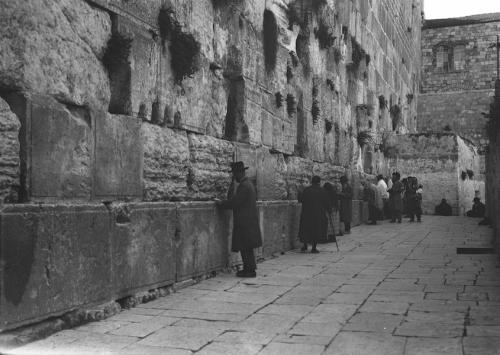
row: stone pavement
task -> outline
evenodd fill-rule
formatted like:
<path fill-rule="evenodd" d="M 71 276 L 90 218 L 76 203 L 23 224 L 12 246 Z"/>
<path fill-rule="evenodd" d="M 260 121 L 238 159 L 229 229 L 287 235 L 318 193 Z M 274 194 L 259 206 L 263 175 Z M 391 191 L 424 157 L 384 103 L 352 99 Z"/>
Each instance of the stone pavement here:
<path fill-rule="evenodd" d="M 457 255 L 456 247 L 489 247 L 491 242 L 491 228 L 477 226 L 478 219 L 424 216 L 424 223 L 383 224 L 376 226 L 361 226 L 354 229 L 351 235 L 338 238 L 341 250 L 337 252 L 334 244 L 320 245 L 321 254 L 304 254 L 294 251 L 259 264 L 257 279 L 240 279 L 224 273 L 168 296 L 123 312 L 105 320 L 64 331 L 12 351 L 15 355 L 36 354 L 201 354 L 330 354 L 411 355 L 422 354 L 485 355 L 500 354 L 500 272 L 495 255 Z"/>

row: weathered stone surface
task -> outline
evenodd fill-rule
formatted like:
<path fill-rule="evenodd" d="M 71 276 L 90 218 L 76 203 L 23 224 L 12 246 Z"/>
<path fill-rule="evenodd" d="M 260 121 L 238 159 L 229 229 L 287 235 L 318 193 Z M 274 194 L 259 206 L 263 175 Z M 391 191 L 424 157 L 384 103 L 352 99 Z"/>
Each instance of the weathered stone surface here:
<path fill-rule="evenodd" d="M 178 224 L 175 238 L 176 252 L 176 276 L 178 281 L 190 278 L 194 275 L 201 275 L 210 271 L 220 269 L 227 265 L 228 243 L 230 233 L 229 224 L 229 214 L 225 211 L 220 210 L 211 203 L 203 203 L 191 203 L 180 206 L 178 214 Z M 192 222 L 196 219 L 196 223 Z"/>
<path fill-rule="evenodd" d="M 144 193 L 144 199 L 149 201 L 172 200 L 182 200 L 186 198 L 188 194 L 187 182 L 189 162 L 190 156 L 188 139 L 185 133 L 154 125 L 143 123 L 141 129 L 143 141 L 144 159 L 144 171 L 143 175 Z"/>
<path fill-rule="evenodd" d="M 448 339 L 420 338 L 409 338 L 407 342 L 406 347 L 405 354 L 412 355 L 417 355 L 432 354 L 455 355 L 459 355 L 463 354 L 462 349 L 462 345 L 460 339 L 456 339 L 452 338 Z"/>
<path fill-rule="evenodd" d="M 18 191 L 20 183 L 20 146 L 18 136 L 21 124 L 16 116 L 10 109 L 9 105 L 0 97 L 0 150 L 2 153 L 0 157 L 0 201 L 4 202 L 16 202 L 18 198 Z"/>
<path fill-rule="evenodd" d="M 140 120 L 134 117 L 118 115 L 105 114 L 96 118 L 95 169 L 95 195 L 99 197 L 141 197 L 142 185 L 141 187 L 143 159 L 141 133 L 141 124 Z M 147 145 L 143 147 L 146 149 Z"/>
<path fill-rule="evenodd" d="M 2 1 L 2 13 L 5 20 L 1 22 L 2 41 L 0 45 L 0 87 L 7 89 L 20 89 L 53 96 L 65 102 L 79 105 L 94 104 L 100 107 L 106 107 L 109 101 L 109 84 L 107 74 L 100 60 L 111 31 L 111 23 L 109 14 L 99 9 L 91 7 L 86 1 L 66 0 L 55 1 L 30 1 L 21 3 L 17 2 Z"/>
<path fill-rule="evenodd" d="M 195 352 L 218 336 L 223 331 L 207 328 L 202 328 L 180 327 L 172 326 L 164 328 L 149 336 L 137 343 L 139 345 L 158 346 L 171 347 L 191 350 Z"/>
<path fill-rule="evenodd" d="M 371 354 L 384 355 L 398 355 L 403 353 L 405 344 L 405 338 L 393 337 L 388 334 L 357 332 L 347 332 L 341 331 L 336 337 L 326 350 L 325 354 L 345 355 L 350 354 L 360 354 L 369 349 Z"/>
<path fill-rule="evenodd" d="M 264 257 L 293 248 L 297 245 L 297 238 L 298 222 L 294 217 L 294 205 L 292 205 L 288 202 L 284 201 L 285 202 L 264 202 L 259 205 L 260 217 L 262 229 Z"/>
<path fill-rule="evenodd" d="M 257 198 L 260 200 L 286 200 L 288 196 L 287 185 L 285 178 L 287 167 L 283 154 L 271 154 L 268 150 L 263 148 L 257 152 L 257 188 L 258 194 Z"/>
<path fill-rule="evenodd" d="M 285 158 L 285 162 L 287 167 L 286 179 L 288 187 L 288 195 L 289 199 L 297 199 L 298 193 L 302 189 L 310 184 L 312 176 L 313 170 L 314 165 L 312 161 L 297 157 L 293 156 Z"/>
<path fill-rule="evenodd" d="M 147 288 L 152 289 L 156 287 L 172 284 L 175 280 L 176 260 L 174 241 L 176 230 L 176 208 L 175 204 L 149 205 L 132 205 L 122 205 L 121 215 L 126 220 L 119 220 L 119 215 L 115 213 L 115 228 L 111 237 L 112 255 L 112 276 L 115 293 L 119 296 L 126 296 Z"/>
<path fill-rule="evenodd" d="M 106 301 L 110 294 L 111 276 L 111 261 L 109 257 L 111 250 L 109 237 L 112 232 L 109 216 L 104 206 L 87 208 L 71 207 L 46 207 L 42 209 L 33 206 L 29 208 L 11 208 L 2 212 L 1 219 L 1 255 L 4 265 L 2 272 L 3 286 L 0 300 L 2 328 L 29 321 L 33 321 L 42 317 L 67 311 L 80 304 Z"/>
<path fill-rule="evenodd" d="M 195 134 L 188 134 L 189 145 L 190 163 L 189 177 L 190 175 L 189 187 L 192 198 L 202 200 L 218 197 L 222 199 L 226 198 L 229 185 L 231 180 L 229 171 L 230 169 L 230 164 L 233 160 L 234 150 L 234 146 L 228 141 L 208 136 Z"/>

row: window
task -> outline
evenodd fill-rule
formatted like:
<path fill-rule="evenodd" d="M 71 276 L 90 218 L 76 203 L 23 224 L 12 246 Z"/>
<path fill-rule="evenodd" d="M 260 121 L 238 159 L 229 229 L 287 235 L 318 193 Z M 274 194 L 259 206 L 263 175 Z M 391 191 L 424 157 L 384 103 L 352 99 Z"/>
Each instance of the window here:
<path fill-rule="evenodd" d="M 446 72 L 451 71 L 459 71 L 465 69 L 465 45 L 461 44 L 458 44 L 453 46 L 449 45 L 441 45 L 436 47 L 435 51 L 436 57 L 436 68 L 441 69 Z"/>
<path fill-rule="evenodd" d="M 436 54 L 436 67 L 442 69 L 446 71 L 448 70 L 448 48 L 443 46 L 439 46 L 437 49 Z"/>
<path fill-rule="evenodd" d="M 465 46 L 463 45 L 458 45 L 453 48 L 453 69 L 456 70 L 464 70 L 465 68 Z"/>

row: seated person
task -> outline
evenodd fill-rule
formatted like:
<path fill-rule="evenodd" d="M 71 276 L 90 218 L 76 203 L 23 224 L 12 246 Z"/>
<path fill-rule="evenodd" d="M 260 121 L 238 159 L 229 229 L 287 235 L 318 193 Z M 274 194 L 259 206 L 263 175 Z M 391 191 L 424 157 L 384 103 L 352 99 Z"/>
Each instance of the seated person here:
<path fill-rule="evenodd" d="M 440 204 L 435 207 L 435 213 L 436 215 L 447 216 L 451 216 L 452 214 L 452 207 L 447 203 L 446 199 L 443 198 Z"/>
<path fill-rule="evenodd" d="M 470 217 L 484 217 L 485 213 L 485 206 L 480 200 L 480 198 L 476 197 L 473 199 L 473 203 L 472 210 L 467 211 L 466 215 Z"/>

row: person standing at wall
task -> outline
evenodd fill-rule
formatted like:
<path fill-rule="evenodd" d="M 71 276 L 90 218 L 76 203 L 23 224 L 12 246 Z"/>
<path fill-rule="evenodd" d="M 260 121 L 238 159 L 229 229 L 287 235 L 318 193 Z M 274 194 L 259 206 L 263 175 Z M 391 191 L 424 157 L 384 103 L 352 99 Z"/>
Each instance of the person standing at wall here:
<path fill-rule="evenodd" d="M 382 176 L 381 174 L 377 176 L 377 189 L 379 193 L 382 200 L 382 204 L 383 206 L 380 215 L 380 219 L 384 219 L 384 217 L 386 214 L 385 212 L 389 210 L 388 206 L 389 194 L 387 190 L 389 188 L 384 180 L 383 174 Z"/>
<path fill-rule="evenodd" d="M 341 176 L 340 181 L 342 186 L 342 190 L 339 194 L 340 202 L 340 219 L 344 224 L 345 233 L 350 234 L 352 215 L 352 200 L 353 194 L 352 189 L 348 181 L 347 176 Z"/>
<path fill-rule="evenodd" d="M 402 197 L 401 195 L 404 189 L 402 184 L 400 180 L 400 175 L 397 171 L 392 174 L 392 183 L 393 183 L 392 187 L 388 190 L 389 194 L 389 202 L 392 216 L 391 223 L 398 221 L 398 223 L 402 223 L 402 207 L 403 209 Z"/>
<path fill-rule="evenodd" d="M 409 220 L 411 222 L 415 222 L 415 216 L 417 217 L 417 221 L 420 222 L 421 220 L 420 203 L 419 198 L 419 194 L 417 194 L 418 186 L 418 182 L 416 177 L 409 176 L 407 180 L 407 186 L 405 190 L 405 196 L 406 196 Z M 421 198 L 421 193 L 420 196 Z"/>
<path fill-rule="evenodd" d="M 256 277 L 256 262 L 254 252 L 254 248 L 262 247 L 262 240 L 256 203 L 256 192 L 254 186 L 245 175 L 245 171 L 249 167 L 245 167 L 243 162 L 239 161 L 231 164 L 231 171 L 233 178 L 233 183 L 235 180 L 239 184 L 235 192 L 231 187 L 228 192 L 228 199 L 223 201 L 216 200 L 216 205 L 221 208 L 226 209 L 232 209 L 233 215 L 232 251 L 241 253 L 243 264 L 243 269 L 237 272 L 237 277 Z"/>
<path fill-rule="evenodd" d="M 362 183 L 364 187 L 363 194 L 363 200 L 368 202 L 369 221 L 371 225 L 377 225 L 377 220 L 380 214 L 382 207 L 382 201 L 381 196 L 378 189 L 376 185 L 375 185 L 369 181 L 363 181 Z"/>
<path fill-rule="evenodd" d="M 327 215 L 329 208 L 329 204 L 326 192 L 320 185 L 321 181 L 320 176 L 313 176 L 311 182 L 311 186 L 306 187 L 303 192 L 299 194 L 298 201 L 302 204 L 299 231 L 299 235 L 300 241 L 304 244 L 300 251 L 307 252 L 308 243 L 312 244 L 311 253 L 319 253 L 317 246 L 318 241 L 322 240 L 326 240 L 327 228 Z"/>
<path fill-rule="evenodd" d="M 338 195 L 336 187 L 327 181 L 323 186 L 324 191 L 325 190 L 329 205 L 327 212 L 327 217 L 330 222 L 332 231 L 329 233 L 327 235 L 327 241 L 331 241 L 328 238 L 332 237 L 335 238 L 335 227 L 333 221 L 333 217 L 339 209 L 338 204 Z"/>

